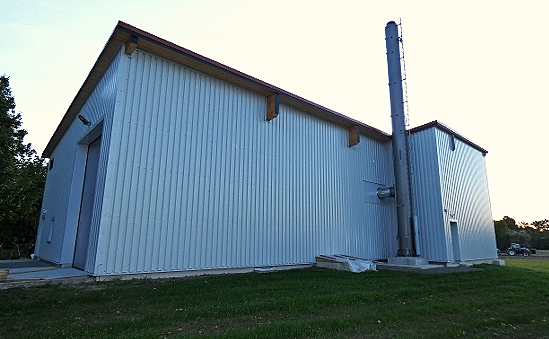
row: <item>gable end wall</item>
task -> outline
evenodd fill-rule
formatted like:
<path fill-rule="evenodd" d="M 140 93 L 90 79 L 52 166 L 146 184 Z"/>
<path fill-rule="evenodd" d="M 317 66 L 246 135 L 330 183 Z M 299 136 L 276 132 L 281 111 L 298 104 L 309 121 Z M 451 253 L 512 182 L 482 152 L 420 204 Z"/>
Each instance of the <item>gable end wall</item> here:
<path fill-rule="evenodd" d="M 79 113 L 91 122 L 90 126 L 84 125 L 79 119 L 75 119 L 51 154 L 50 161 L 54 161 L 53 168 L 48 171 L 42 205 L 42 210 L 37 237 L 35 254 L 39 257 L 57 264 L 72 265 L 79 215 L 87 152 L 87 144 L 94 140 L 85 140 L 92 130 L 97 130 L 99 124 L 103 121 L 103 135 L 101 149 L 102 154 L 99 166 L 99 178 L 105 178 L 106 164 L 106 156 L 109 145 L 110 122 L 114 108 L 116 97 L 116 81 L 118 74 L 119 54 L 117 54 L 80 111 Z M 97 184 L 93 225 L 96 233 L 99 222 L 103 183 L 100 179 Z"/>

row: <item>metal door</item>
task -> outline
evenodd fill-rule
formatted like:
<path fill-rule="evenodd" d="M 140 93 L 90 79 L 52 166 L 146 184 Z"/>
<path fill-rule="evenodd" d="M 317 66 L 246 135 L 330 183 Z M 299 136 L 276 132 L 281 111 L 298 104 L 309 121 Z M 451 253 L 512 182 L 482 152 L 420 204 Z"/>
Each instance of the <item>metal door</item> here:
<path fill-rule="evenodd" d="M 73 264 L 74 267 L 80 269 L 85 270 L 86 259 L 88 254 L 88 249 L 94 204 L 95 193 L 100 152 L 101 136 L 88 145 L 88 150 L 83 187 L 82 197 L 80 211 L 76 240 Z"/>
<path fill-rule="evenodd" d="M 457 222 L 450 222 L 451 233 L 452 245 L 453 255 L 453 259 L 454 261 L 458 261 L 461 259 L 459 238 L 458 227 L 458 226 Z"/>

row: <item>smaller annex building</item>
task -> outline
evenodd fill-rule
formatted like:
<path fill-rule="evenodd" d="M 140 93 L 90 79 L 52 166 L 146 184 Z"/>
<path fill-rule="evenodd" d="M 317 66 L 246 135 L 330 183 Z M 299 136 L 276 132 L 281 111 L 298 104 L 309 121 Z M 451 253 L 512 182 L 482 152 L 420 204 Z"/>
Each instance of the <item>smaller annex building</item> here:
<path fill-rule="evenodd" d="M 344 254 L 367 259 L 382 259 L 396 256 L 398 247 L 396 204 L 393 198 L 379 199 L 378 188 L 395 186 L 391 135 L 314 103 L 124 23 L 119 22 L 44 151 L 43 157 L 50 159 L 36 246 L 36 257 L 58 264 L 76 267 L 96 277 L 158 273 L 175 275 L 207 270 L 229 272 L 257 267 L 312 264 L 320 254 Z M 490 260 L 497 257 L 485 164 L 485 150 L 438 121 L 409 130 L 411 169 L 414 205 L 414 238 L 417 254 L 431 261 L 448 263 Z"/>

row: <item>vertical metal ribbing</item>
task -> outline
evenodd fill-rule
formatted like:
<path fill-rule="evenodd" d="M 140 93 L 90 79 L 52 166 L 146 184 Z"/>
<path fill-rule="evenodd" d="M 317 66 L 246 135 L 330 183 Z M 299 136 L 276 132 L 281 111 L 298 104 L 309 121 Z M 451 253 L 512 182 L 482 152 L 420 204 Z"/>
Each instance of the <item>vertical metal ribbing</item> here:
<path fill-rule="evenodd" d="M 387 24 L 385 29 L 390 97 L 392 126 L 392 140 L 395 175 L 395 186 L 397 206 L 399 248 L 397 256 L 414 256 L 415 252 L 413 240 L 412 217 L 412 205 L 409 172 L 408 140 L 407 136 L 403 97 L 402 78 L 400 59 L 398 27 L 396 23 L 392 21 Z"/>
<path fill-rule="evenodd" d="M 98 275 L 284 265 L 311 263 L 319 253 L 343 253 L 368 258 L 384 258 L 396 250 L 393 230 L 386 232 L 386 225 L 397 219 L 393 206 L 381 204 L 366 205 L 359 191 L 364 179 L 389 184 L 392 178 L 389 144 L 362 136 L 360 145 L 348 148 L 348 129 L 307 114 L 291 106 L 280 104 L 280 115 L 269 122 L 264 121 L 268 100 L 264 97 L 137 49 L 131 58 L 124 56 L 128 65 L 117 117 L 118 123 L 112 132 L 118 135 L 111 149 L 113 162 L 107 183 L 111 184 L 113 206 L 106 215 L 96 263 Z"/>

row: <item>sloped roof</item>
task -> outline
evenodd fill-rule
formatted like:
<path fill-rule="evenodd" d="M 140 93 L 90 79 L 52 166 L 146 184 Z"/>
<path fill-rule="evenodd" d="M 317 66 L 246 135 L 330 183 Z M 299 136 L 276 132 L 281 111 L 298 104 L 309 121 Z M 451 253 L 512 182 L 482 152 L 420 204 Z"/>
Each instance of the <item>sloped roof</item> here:
<path fill-rule="evenodd" d="M 280 102 L 286 104 L 305 112 L 346 127 L 358 126 L 361 132 L 374 139 L 384 141 L 390 140 L 391 135 L 373 127 L 334 111 L 244 73 L 196 53 L 123 22 L 119 21 L 83 84 L 76 95 L 43 152 L 42 157 L 49 157 L 81 109 L 108 67 L 120 47 L 126 45 L 132 36 L 137 38 L 137 48 L 194 69 L 209 75 L 229 82 L 241 87 L 266 96 L 278 93 Z"/>
<path fill-rule="evenodd" d="M 489 152 L 483 148 L 457 132 L 437 120 L 433 121 L 416 127 L 409 130 L 411 134 L 425 130 L 431 128 L 437 128 L 447 133 L 452 135 L 459 140 L 465 143 L 481 152 L 485 155 Z"/>

